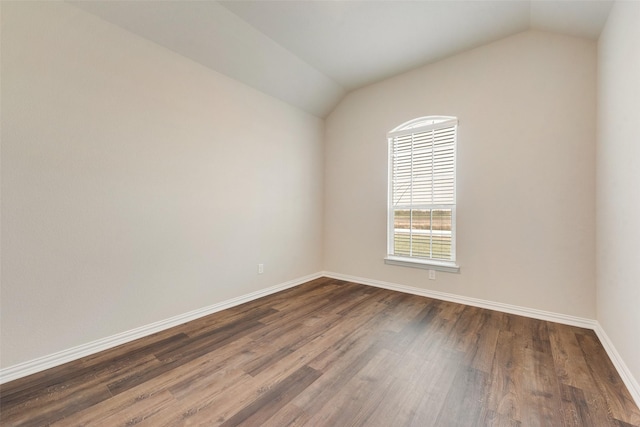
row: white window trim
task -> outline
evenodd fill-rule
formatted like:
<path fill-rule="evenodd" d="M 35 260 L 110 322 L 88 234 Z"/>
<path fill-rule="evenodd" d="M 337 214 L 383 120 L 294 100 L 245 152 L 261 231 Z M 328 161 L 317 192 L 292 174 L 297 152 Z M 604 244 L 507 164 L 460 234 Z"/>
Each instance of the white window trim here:
<path fill-rule="evenodd" d="M 409 267 L 455 273 L 460 273 L 460 267 L 454 262 L 440 262 L 433 260 L 422 260 L 414 258 L 401 257 L 389 255 L 387 255 L 384 260 L 385 264 L 392 265 Z"/>
<path fill-rule="evenodd" d="M 416 128 L 420 132 L 447 127 L 458 124 L 457 118 L 444 116 L 430 116 L 428 117 L 420 117 L 404 123 L 394 129 L 387 134 L 388 146 L 388 173 L 387 228 L 387 254 L 384 260 L 385 264 L 441 271 L 445 272 L 460 273 L 460 268 L 456 261 L 457 252 L 456 249 L 457 240 L 456 225 L 457 223 L 456 214 L 457 201 L 454 195 L 455 203 L 452 209 L 452 247 L 453 261 L 446 261 L 390 255 L 394 252 L 393 241 L 394 223 L 392 202 L 393 198 L 393 183 L 391 178 L 393 175 L 393 164 L 391 160 L 393 153 L 393 147 L 392 140 L 396 137 L 416 133 Z M 457 177 L 457 129 L 454 143 L 456 160 L 454 163 L 454 173 Z M 457 179 L 454 179 L 454 194 L 455 196 L 457 189 Z M 429 205 L 432 207 L 437 207 L 437 205 Z M 431 121 L 431 123 L 426 124 L 424 123 Z"/>

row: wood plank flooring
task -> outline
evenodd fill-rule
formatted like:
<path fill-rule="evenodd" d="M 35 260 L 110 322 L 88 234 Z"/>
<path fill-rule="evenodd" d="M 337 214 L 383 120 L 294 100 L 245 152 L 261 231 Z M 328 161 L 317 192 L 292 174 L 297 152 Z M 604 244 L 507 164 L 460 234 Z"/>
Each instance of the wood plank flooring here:
<path fill-rule="evenodd" d="M 323 278 L 189 323 L 140 340 L 3 385 L 0 389 L 0 424 L 4 426 L 172 426 L 195 425 L 220 426 L 522 426 L 640 426 L 640 413 L 593 331 L 330 279 Z"/>

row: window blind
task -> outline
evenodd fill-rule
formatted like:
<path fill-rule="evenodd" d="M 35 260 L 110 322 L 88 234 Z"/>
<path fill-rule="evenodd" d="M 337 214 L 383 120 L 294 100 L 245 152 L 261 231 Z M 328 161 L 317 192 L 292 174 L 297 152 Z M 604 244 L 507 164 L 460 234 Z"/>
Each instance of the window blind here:
<path fill-rule="evenodd" d="M 455 261 L 455 201 L 456 144 L 457 122 L 455 118 L 426 117 L 411 121 L 389 133 L 390 149 L 390 161 L 389 254 L 396 256 L 444 261 Z"/>

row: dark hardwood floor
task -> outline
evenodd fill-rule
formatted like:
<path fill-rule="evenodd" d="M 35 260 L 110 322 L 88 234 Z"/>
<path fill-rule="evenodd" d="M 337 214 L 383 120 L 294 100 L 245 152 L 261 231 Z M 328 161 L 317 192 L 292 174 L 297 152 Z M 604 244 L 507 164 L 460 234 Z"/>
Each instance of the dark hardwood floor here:
<path fill-rule="evenodd" d="M 0 389 L 0 421 L 3 426 L 99 426 L 179 426 L 184 425 L 267 426 L 640 426 L 640 413 L 595 334 L 589 330 L 324 278 L 239 306 L 81 360 L 5 384 Z"/>

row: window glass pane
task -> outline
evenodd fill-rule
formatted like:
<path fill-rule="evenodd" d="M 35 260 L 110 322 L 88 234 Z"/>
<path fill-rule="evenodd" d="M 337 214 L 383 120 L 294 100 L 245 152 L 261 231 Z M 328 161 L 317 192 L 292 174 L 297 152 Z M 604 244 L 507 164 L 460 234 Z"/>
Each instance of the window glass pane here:
<path fill-rule="evenodd" d="M 452 219 L 452 213 L 451 209 L 433 209 L 433 225 L 432 230 L 446 230 L 451 231 Z"/>
<path fill-rule="evenodd" d="M 430 210 L 414 209 L 412 211 L 412 225 L 411 230 L 412 256 L 423 258 L 429 258 L 431 249 L 430 246 Z"/>
<path fill-rule="evenodd" d="M 410 210 L 406 209 L 398 209 L 394 211 L 394 229 L 406 229 L 407 233 L 410 228 Z"/>
<path fill-rule="evenodd" d="M 427 231 L 423 231 L 422 233 L 416 233 L 412 234 L 412 256 L 420 258 L 430 258 L 430 237 Z"/>
<path fill-rule="evenodd" d="M 430 210 L 418 209 L 412 209 L 412 230 L 419 230 L 424 231 L 430 229 Z"/>
<path fill-rule="evenodd" d="M 396 231 L 394 234 L 394 255 L 399 256 L 410 256 L 411 252 L 410 251 L 410 235 L 408 230 L 401 231 Z"/>
<path fill-rule="evenodd" d="M 433 210 L 432 217 L 432 257 L 435 259 L 450 260 L 452 257 L 451 251 L 452 227 L 452 210 L 439 209 L 437 210 Z"/>
<path fill-rule="evenodd" d="M 394 210 L 394 254 L 400 256 L 410 256 L 411 251 L 410 248 L 410 210 Z"/>

